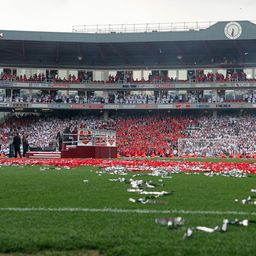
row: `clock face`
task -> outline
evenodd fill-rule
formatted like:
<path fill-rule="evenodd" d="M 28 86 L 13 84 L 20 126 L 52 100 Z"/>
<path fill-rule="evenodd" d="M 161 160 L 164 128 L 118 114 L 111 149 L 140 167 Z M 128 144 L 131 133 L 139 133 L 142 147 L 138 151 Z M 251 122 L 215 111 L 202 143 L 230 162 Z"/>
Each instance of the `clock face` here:
<path fill-rule="evenodd" d="M 242 33 L 242 28 L 240 24 L 236 22 L 229 22 L 225 27 L 224 32 L 227 38 L 232 39 L 236 39 L 240 37 Z"/>

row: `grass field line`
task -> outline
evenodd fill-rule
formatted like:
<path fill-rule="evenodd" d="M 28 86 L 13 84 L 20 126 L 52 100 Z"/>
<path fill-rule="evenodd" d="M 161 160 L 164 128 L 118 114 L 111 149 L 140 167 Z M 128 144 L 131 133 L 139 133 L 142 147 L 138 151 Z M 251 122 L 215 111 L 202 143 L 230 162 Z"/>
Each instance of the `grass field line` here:
<path fill-rule="evenodd" d="M 104 213 L 128 213 L 149 214 L 178 214 L 199 215 L 245 215 L 256 216 L 256 212 L 234 211 L 220 211 L 210 210 L 206 211 L 200 210 L 158 210 L 138 209 L 130 209 L 108 208 L 13 208 L 9 207 L 11 208 L 0 208 L 0 212 L 90 212 L 97 213 L 95 212 Z"/>

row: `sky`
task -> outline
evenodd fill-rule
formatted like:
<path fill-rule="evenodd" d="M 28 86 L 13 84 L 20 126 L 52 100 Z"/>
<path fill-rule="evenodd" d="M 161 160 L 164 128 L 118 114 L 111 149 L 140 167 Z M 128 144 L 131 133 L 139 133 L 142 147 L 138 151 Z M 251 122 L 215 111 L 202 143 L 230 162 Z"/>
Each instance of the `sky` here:
<path fill-rule="evenodd" d="M 1 11 L 0 22 L 0 29 L 5 30 L 45 31 L 64 32 L 71 32 L 73 25 L 119 24 L 133 24 L 156 23 L 186 22 L 205 21 L 213 21 L 256 20 L 256 0 L 155 0 L 124 0 L 48 0 L 0 0 Z"/>

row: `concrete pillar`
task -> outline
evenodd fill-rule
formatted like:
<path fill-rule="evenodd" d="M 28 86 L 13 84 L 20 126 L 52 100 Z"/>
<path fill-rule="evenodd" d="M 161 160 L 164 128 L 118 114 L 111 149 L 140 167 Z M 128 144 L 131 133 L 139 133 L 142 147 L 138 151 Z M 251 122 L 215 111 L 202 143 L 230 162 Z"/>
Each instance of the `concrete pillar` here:
<path fill-rule="evenodd" d="M 102 80 L 104 81 L 108 81 L 109 77 L 109 71 L 105 70 L 104 72 L 103 70 L 103 75 Z"/>
<path fill-rule="evenodd" d="M 177 69 L 176 72 L 176 80 L 179 80 L 179 69 Z"/>
<path fill-rule="evenodd" d="M 215 118 L 216 120 L 217 116 L 217 110 L 214 110 L 213 113 L 213 118 Z"/>

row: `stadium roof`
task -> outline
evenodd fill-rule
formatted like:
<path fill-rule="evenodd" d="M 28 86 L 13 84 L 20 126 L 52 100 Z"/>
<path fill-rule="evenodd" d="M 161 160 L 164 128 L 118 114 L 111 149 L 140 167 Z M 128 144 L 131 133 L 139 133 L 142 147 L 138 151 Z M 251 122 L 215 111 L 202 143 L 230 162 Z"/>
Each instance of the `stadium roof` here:
<path fill-rule="evenodd" d="M 211 26 L 205 29 L 193 29 L 186 31 L 145 32 L 135 33 L 71 33 L 49 32 L 11 31 L 0 30 L 0 66 L 7 67 L 37 67 L 87 69 L 94 69 L 98 68 L 107 69 L 112 69 L 147 68 L 151 69 L 160 68 L 169 68 L 218 67 L 239 65 L 244 66 L 256 66 L 256 25 L 250 21 L 227 22 L 218 22 Z"/>

